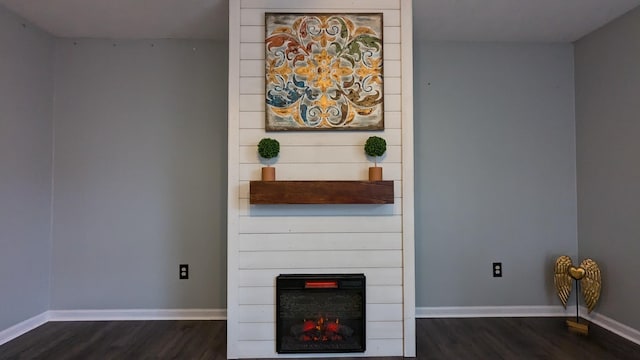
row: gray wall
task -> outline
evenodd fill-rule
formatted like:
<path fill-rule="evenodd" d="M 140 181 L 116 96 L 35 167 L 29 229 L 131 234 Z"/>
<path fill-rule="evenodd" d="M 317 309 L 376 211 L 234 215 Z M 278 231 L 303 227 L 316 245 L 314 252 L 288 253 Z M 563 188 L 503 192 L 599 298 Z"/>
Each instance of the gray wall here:
<path fill-rule="evenodd" d="M 54 118 L 55 126 L 55 170 L 52 287 L 52 309 L 107 309 L 224 308 L 226 304 L 226 132 L 227 44 L 218 42 L 169 40 L 125 41 L 60 39 L 56 41 Z M 178 280 L 178 266 L 181 262 L 190 264 L 190 280 Z"/>
<path fill-rule="evenodd" d="M 603 293 L 596 311 L 636 329 L 640 329 L 640 312 L 636 311 L 640 300 L 640 289 L 636 275 L 640 270 L 640 150 L 640 26 L 640 8 L 576 42 L 576 104 L 578 199 L 578 226 L 580 259 L 590 257 L 599 262 L 603 272 Z"/>
<path fill-rule="evenodd" d="M 472 43 L 415 43 L 415 110 L 417 307 L 452 306 L 559 305 L 552 284 L 552 263 L 559 254 L 577 254 L 573 61 L 573 49 L 570 44 L 526 45 Z M 503 262 L 504 278 L 492 278 L 490 264 L 495 261 Z"/>
<path fill-rule="evenodd" d="M 47 310 L 49 302 L 49 280 L 51 245 L 50 237 L 51 191 L 51 161 L 53 73 L 52 69 L 53 39 L 46 34 L 0 6 L 0 331 Z"/>

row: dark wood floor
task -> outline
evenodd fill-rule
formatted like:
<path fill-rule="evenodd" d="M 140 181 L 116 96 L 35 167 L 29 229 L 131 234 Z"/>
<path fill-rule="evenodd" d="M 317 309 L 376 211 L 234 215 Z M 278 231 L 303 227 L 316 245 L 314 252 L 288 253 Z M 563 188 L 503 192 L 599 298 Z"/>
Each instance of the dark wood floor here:
<path fill-rule="evenodd" d="M 222 321 L 118 321 L 114 322 L 50 322 L 20 337 L 0 346 L 0 359 L 137 359 L 226 359 L 226 323 Z M 589 337 L 567 332 L 562 318 L 482 318 L 478 319 L 417 319 L 417 347 L 418 359 L 563 359 L 597 360 L 610 359 L 640 359 L 640 346 L 593 325 Z"/>

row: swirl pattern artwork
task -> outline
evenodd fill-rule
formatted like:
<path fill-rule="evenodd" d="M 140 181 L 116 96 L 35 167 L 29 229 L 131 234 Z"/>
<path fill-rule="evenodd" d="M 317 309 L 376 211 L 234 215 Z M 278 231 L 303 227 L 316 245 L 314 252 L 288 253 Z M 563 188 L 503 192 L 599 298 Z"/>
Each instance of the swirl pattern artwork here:
<path fill-rule="evenodd" d="M 270 131 L 307 130 L 384 130 L 383 94 L 382 13 L 332 14 L 326 13 L 318 14 L 266 13 L 265 17 L 266 23 L 265 89 L 266 117 L 265 130 Z"/>

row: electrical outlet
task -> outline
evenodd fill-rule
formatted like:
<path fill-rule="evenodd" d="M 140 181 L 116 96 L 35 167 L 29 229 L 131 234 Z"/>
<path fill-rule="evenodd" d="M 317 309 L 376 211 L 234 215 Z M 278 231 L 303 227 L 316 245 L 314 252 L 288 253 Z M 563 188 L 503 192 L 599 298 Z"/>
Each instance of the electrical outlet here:
<path fill-rule="evenodd" d="M 179 279 L 188 279 L 189 277 L 189 265 L 187 264 L 180 264 L 179 267 Z"/>
<path fill-rule="evenodd" d="M 502 277 L 503 271 L 502 263 L 500 262 L 494 262 L 492 266 L 493 276 L 494 277 Z"/>

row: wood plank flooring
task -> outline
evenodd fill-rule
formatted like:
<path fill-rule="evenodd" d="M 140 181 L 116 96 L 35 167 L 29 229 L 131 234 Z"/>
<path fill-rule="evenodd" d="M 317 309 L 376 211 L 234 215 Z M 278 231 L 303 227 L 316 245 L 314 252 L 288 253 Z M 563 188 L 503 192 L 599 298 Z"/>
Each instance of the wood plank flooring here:
<path fill-rule="evenodd" d="M 104 321 L 102 322 L 49 322 L 11 341 L 0 347 L 0 359 L 50 359 L 54 360 L 135 359 L 226 359 L 226 322 L 222 321 Z"/>
<path fill-rule="evenodd" d="M 45 324 L 22 336 L 0 346 L 0 359 L 52 359 L 56 360 L 117 359 L 226 359 L 226 323 L 222 321 L 106 321 L 102 322 L 52 322 Z M 571 360 L 640 359 L 640 346 L 592 324 L 589 337 L 579 335 L 566 330 L 563 318 L 478 318 L 474 319 L 417 319 L 417 359 L 482 359 L 548 359 Z M 382 359 L 400 359 L 396 358 L 377 358 Z"/>
<path fill-rule="evenodd" d="M 640 360 L 640 346 L 591 323 L 589 336 L 584 336 L 568 331 L 564 324 L 565 318 L 483 318 L 481 319 L 422 319 L 417 321 L 417 350 L 420 359 L 553 359 L 563 360 L 576 359 L 584 360 L 629 359 Z"/>

